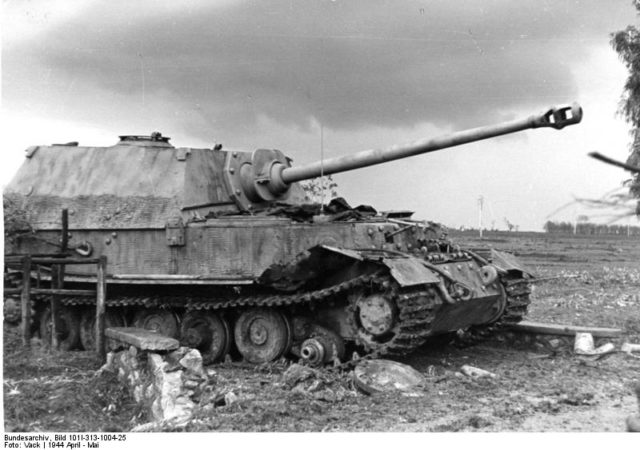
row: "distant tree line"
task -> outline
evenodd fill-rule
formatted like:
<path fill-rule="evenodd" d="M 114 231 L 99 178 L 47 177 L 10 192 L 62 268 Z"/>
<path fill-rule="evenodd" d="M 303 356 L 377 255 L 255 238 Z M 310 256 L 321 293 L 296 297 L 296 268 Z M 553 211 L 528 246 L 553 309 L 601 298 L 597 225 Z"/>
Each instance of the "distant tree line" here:
<path fill-rule="evenodd" d="M 586 235 L 640 235 L 640 227 L 636 226 L 631 226 L 616 224 L 599 224 L 587 222 L 579 222 L 547 221 L 544 225 L 545 232 L 550 233 L 562 233 Z"/>

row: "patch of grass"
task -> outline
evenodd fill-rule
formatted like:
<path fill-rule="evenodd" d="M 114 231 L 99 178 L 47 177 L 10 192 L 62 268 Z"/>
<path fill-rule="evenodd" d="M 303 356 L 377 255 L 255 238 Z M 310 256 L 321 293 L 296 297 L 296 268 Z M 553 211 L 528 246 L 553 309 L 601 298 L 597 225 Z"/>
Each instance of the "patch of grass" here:
<path fill-rule="evenodd" d="M 51 351 L 35 345 L 30 350 L 14 346 L 16 329 L 5 327 L 4 376 L 3 382 L 5 431 L 20 432 L 57 431 L 75 432 L 98 431 L 125 431 L 131 428 L 140 418 L 142 411 L 133 401 L 123 384 L 118 382 L 114 374 L 105 372 L 97 374 L 97 370 L 101 365 L 95 354 L 88 352 L 63 352 Z"/>

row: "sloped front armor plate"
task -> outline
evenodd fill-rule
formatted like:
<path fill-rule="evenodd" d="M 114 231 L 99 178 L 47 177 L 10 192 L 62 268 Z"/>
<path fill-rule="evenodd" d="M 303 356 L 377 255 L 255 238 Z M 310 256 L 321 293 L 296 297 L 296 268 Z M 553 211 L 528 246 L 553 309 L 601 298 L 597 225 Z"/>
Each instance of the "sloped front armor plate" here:
<path fill-rule="evenodd" d="M 514 255 L 496 250 L 491 248 L 491 263 L 501 270 L 507 272 L 511 270 L 516 270 L 528 275 L 533 276 L 533 273 L 520 262 Z"/>

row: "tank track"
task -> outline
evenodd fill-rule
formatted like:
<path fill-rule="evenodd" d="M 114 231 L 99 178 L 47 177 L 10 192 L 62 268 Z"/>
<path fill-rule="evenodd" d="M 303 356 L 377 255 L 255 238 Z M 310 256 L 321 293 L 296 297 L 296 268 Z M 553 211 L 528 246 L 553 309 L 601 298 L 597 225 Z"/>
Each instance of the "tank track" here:
<path fill-rule="evenodd" d="M 428 285 L 403 289 L 385 273 L 377 273 L 357 277 L 327 288 L 302 293 L 288 294 L 253 295 L 225 301 L 212 302 L 211 298 L 199 297 L 189 297 L 186 302 L 184 297 L 172 296 L 121 296 L 107 300 L 106 304 L 111 307 L 138 306 L 149 308 L 160 308 L 183 307 L 187 310 L 225 310 L 244 307 L 274 307 L 322 303 L 340 294 L 345 294 L 360 288 L 374 289 L 386 292 L 395 302 L 399 324 L 392 339 L 372 346 L 361 339 L 357 339 L 357 343 L 363 347 L 367 353 L 361 357 L 356 355 L 354 359 L 338 365 L 334 369 L 348 369 L 360 360 L 379 358 L 383 356 L 401 355 L 410 353 L 423 344 L 431 334 L 430 326 L 442 301 L 436 288 Z M 92 298 L 82 297 L 63 297 L 61 303 L 69 306 L 92 305 L 96 303 Z M 356 305 L 350 304 L 348 308 L 352 313 Z"/>
<path fill-rule="evenodd" d="M 501 278 L 501 282 L 505 288 L 507 299 L 507 303 L 504 312 L 496 322 L 487 325 L 473 326 L 463 332 L 456 335 L 454 341 L 455 345 L 462 348 L 474 345 L 487 340 L 497 332 L 509 326 L 520 322 L 524 317 L 531 302 L 531 286 L 527 279 L 508 275 Z"/>
<path fill-rule="evenodd" d="M 431 326 L 438 308 L 442 303 L 437 290 L 433 286 L 423 285 L 417 288 L 399 289 L 394 282 L 392 297 L 395 301 L 400 322 L 395 334 L 391 340 L 373 348 L 365 341 L 358 338 L 357 342 L 370 352 L 361 357 L 354 358 L 342 364 L 336 366 L 331 370 L 346 370 L 351 369 L 360 361 L 367 359 L 376 359 L 387 356 L 399 356 L 409 354 L 425 343 L 431 334 Z M 353 317 L 354 305 L 349 305 L 350 317 Z M 379 286 L 384 287 L 385 283 Z"/>

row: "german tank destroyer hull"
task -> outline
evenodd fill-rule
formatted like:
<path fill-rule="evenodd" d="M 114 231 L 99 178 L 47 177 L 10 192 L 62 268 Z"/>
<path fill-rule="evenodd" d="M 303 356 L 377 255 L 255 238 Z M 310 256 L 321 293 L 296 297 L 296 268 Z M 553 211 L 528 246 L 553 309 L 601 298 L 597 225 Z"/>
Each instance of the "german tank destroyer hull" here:
<path fill-rule="evenodd" d="M 69 211 L 68 251 L 76 257 L 107 256 L 107 326 L 127 324 L 159 331 L 201 351 L 207 361 L 217 361 L 232 353 L 256 364 L 292 354 L 316 365 L 351 359 L 353 351 L 373 356 L 410 353 L 433 335 L 455 332 L 477 337 L 522 318 L 530 301 L 527 281 L 531 274 L 511 255 L 488 249 L 480 254 L 461 248 L 446 237 L 445 229 L 434 223 L 411 219 L 411 213 L 379 213 L 369 207 L 352 208 L 340 198 L 323 207 L 306 202 L 298 180 L 318 176 L 315 164 L 293 168 L 290 159 L 277 150 L 241 151 L 174 147 L 157 132 L 148 137 L 125 136 L 113 147 L 43 146 L 28 148 L 26 162 L 6 190 L 16 197 L 31 225 L 7 250 L 19 254 L 53 253 L 61 248 L 60 210 Z M 544 125 L 559 128 L 580 121 L 581 111 L 576 105 L 549 110 L 542 115 L 378 151 L 369 151 L 325 161 L 326 173 L 334 173 Z M 66 348 L 92 347 L 93 311 L 91 297 L 63 296 L 59 342 Z M 65 285 L 82 288 L 96 279 L 86 266 L 70 266 L 65 273 Z M 44 297 L 36 305 L 41 335 L 46 338 L 51 318 Z M 52 276 L 45 266 L 33 273 L 39 284 L 51 283 Z"/>

